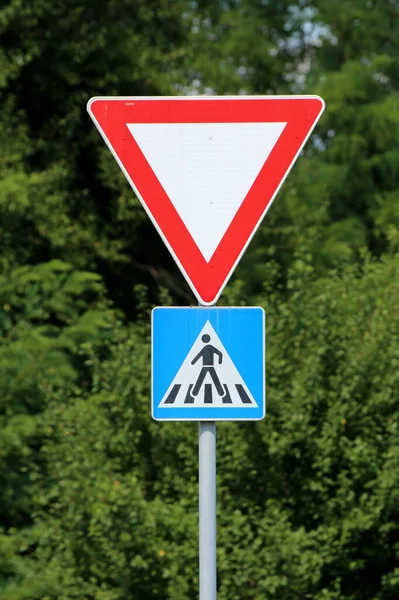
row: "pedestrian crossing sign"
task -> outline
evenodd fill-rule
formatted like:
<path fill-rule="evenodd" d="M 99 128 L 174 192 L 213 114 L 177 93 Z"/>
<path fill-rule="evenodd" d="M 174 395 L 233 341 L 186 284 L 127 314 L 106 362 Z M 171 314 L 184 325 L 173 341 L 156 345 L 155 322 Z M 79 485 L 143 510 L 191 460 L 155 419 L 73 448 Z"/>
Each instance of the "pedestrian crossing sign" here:
<path fill-rule="evenodd" d="M 263 308 L 257 307 L 216 307 L 212 308 L 196 307 L 156 307 L 152 313 L 152 415 L 154 419 L 164 421 L 260 420 L 265 417 L 265 320 Z"/>

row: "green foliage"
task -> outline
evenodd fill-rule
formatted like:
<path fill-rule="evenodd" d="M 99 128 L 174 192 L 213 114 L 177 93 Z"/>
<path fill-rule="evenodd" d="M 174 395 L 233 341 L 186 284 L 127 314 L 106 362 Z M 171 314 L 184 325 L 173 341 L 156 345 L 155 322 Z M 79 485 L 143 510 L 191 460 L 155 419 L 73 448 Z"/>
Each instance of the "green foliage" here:
<path fill-rule="evenodd" d="M 0 6 L 0 340 L 0 596 L 6 600 L 188 600 L 198 597 L 197 428 L 191 424 L 156 424 L 150 418 L 150 310 L 154 304 L 192 303 L 192 296 L 113 159 L 87 117 L 85 105 L 91 95 L 165 95 L 179 93 L 320 93 L 328 108 L 222 297 L 226 305 L 260 304 L 267 312 L 267 419 L 256 424 L 223 423 L 218 426 L 218 596 L 220 600 L 394 600 L 399 596 L 398 553 L 398 354 L 399 130 L 398 82 L 399 26 L 397 2 L 342 0 L 338 7 L 330 0 L 301 0 L 297 2 L 136 0 L 86 1 L 10 0 Z"/>
<path fill-rule="evenodd" d="M 71 265 L 55 260 L 35 267 L 22 266 L 12 269 L 0 277 L 0 327 L 2 338 L 0 349 L 0 496 L 1 511 L 0 527 L 12 534 L 10 539 L 3 534 L 0 543 L 4 576 L 13 578 L 15 573 L 29 573 L 30 548 L 35 546 L 42 529 L 34 524 L 35 511 L 42 505 L 39 495 L 47 467 L 39 450 L 47 434 L 43 421 L 50 395 L 58 391 L 66 400 L 72 393 L 77 394 L 88 383 L 84 357 L 89 348 L 98 348 L 107 337 L 110 325 L 109 311 L 103 297 L 103 287 L 97 274 L 76 271 Z M 21 560 L 26 554 L 28 559 Z"/>
<path fill-rule="evenodd" d="M 394 598 L 398 590 L 395 575 L 396 558 L 398 419 L 396 396 L 399 381 L 397 340 L 399 333 L 399 314 L 397 310 L 399 259 L 386 258 L 380 265 L 366 259 L 361 270 L 351 267 L 343 277 L 332 274 L 327 280 L 318 279 L 312 267 L 298 261 L 289 272 L 291 297 L 283 303 L 278 293 L 257 300 L 266 307 L 268 340 L 267 371 L 268 419 L 255 425 L 223 424 L 219 426 L 218 458 L 219 592 L 220 599 L 300 598 L 360 600 Z M 115 319 L 106 351 L 90 346 L 85 353 L 88 385 L 70 390 L 50 386 L 46 391 L 47 410 L 41 415 L 42 443 L 38 455 L 47 468 L 38 472 L 33 514 L 38 523 L 25 542 L 39 584 L 31 585 L 30 572 L 19 571 L 5 581 L 6 598 L 23 598 L 195 598 L 197 594 L 197 429 L 193 425 L 152 423 L 149 410 L 150 334 L 147 318 L 128 328 Z"/>

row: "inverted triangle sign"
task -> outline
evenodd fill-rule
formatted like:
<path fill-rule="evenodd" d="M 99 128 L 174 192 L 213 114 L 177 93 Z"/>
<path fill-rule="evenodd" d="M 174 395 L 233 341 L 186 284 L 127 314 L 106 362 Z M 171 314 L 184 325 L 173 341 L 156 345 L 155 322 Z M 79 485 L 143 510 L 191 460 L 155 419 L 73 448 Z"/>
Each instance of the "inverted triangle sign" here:
<path fill-rule="evenodd" d="M 324 109 L 324 101 L 317 96 L 213 97 L 92 98 L 87 105 L 90 115 L 198 299 L 204 306 L 215 303 Z"/>

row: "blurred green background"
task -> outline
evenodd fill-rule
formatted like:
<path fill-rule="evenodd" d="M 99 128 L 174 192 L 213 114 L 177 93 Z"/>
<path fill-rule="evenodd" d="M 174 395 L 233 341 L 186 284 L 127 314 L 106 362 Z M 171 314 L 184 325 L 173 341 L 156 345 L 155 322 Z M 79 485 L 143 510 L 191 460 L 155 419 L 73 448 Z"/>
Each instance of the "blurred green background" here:
<path fill-rule="evenodd" d="M 396 600 L 399 596 L 399 73 L 399 2 L 394 0 L 13 0 L 0 2 L 0 592 L 1 600 L 191 600 L 198 596 L 197 424 L 156 424 L 150 417 L 150 312 L 153 305 L 191 304 L 194 298 L 85 111 L 92 95 L 257 94 L 319 94 L 326 100 L 326 111 L 222 296 L 220 305 L 262 305 L 267 313 L 267 419 L 255 424 L 225 423 L 218 425 L 218 600 Z"/>

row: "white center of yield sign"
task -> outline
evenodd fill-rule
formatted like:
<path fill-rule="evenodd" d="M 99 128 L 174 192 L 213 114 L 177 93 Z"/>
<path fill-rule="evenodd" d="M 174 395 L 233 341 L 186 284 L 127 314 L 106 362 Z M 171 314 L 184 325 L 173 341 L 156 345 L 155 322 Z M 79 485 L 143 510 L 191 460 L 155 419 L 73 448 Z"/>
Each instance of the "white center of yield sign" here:
<path fill-rule="evenodd" d="M 179 408 L 186 407 L 240 407 L 244 408 L 257 407 L 256 402 L 227 352 L 209 321 L 207 321 L 193 345 L 180 368 L 161 401 L 159 407 Z"/>
<path fill-rule="evenodd" d="M 255 123 L 126 123 L 129 129 L 166 193 L 179 214 L 206 261 L 209 262 L 237 212 L 274 147 L 286 125 L 286 122 Z"/>

